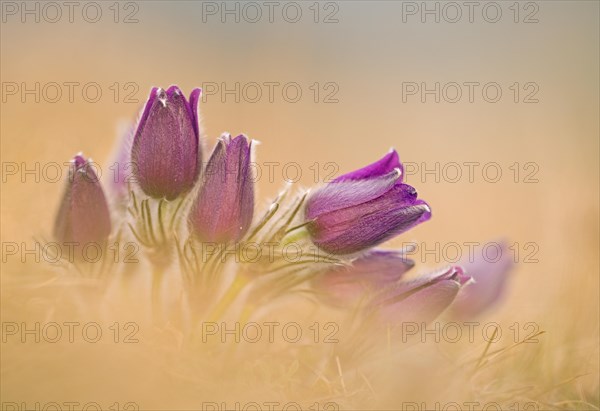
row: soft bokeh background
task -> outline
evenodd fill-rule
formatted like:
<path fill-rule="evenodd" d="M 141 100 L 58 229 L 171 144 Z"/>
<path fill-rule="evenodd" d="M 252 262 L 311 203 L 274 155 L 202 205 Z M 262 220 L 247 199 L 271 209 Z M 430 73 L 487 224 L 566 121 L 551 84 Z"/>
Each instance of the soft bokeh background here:
<path fill-rule="evenodd" d="M 303 172 L 300 184 L 313 185 L 312 163 L 319 163 L 323 178 L 327 161 L 336 163 L 342 173 L 377 159 L 391 147 L 398 149 L 402 160 L 433 168 L 435 163 L 497 162 L 504 173 L 499 183 L 486 182 L 477 167 L 474 182 L 468 182 L 466 166 L 460 182 L 436 181 L 433 176 L 409 176 L 409 181 L 432 206 L 434 218 L 394 241 L 393 246 L 412 240 L 428 245 L 505 239 L 520 246 L 520 261 L 503 307 L 489 318 L 518 323 L 535 322 L 544 330 L 543 372 L 533 384 L 557 385 L 566 381 L 573 393 L 591 392 L 598 388 L 599 258 L 599 4 L 594 1 L 538 1 L 537 23 L 515 23 L 511 3 L 502 3 L 503 16 L 498 23 L 485 22 L 478 6 L 471 24 L 465 14 L 458 23 L 420 21 L 420 15 L 402 17 L 403 3 L 354 1 L 319 4 L 320 20 L 335 10 L 338 23 L 314 23 L 314 2 L 300 3 L 303 15 L 298 23 L 287 23 L 278 7 L 270 24 L 263 4 L 263 19 L 256 23 L 210 16 L 203 21 L 203 4 L 189 1 L 141 1 L 132 6 L 120 2 L 120 21 L 133 10 L 138 23 L 115 23 L 111 3 L 102 3 L 103 17 L 95 24 L 85 22 L 78 7 L 71 24 L 65 14 L 58 24 L 4 15 L 0 31 L 2 98 L 0 131 L 2 163 L 17 162 L 20 168 L 66 161 L 78 150 L 104 165 L 110 164 L 121 121 L 134 121 L 150 87 L 177 84 L 185 90 L 207 83 L 228 84 L 255 82 L 300 83 L 304 96 L 296 103 L 285 102 L 278 87 L 272 104 L 265 94 L 257 104 L 209 95 L 200 107 L 208 151 L 221 132 L 244 133 L 260 141 L 257 162 L 299 163 Z M 2 168 L 2 242 L 32 242 L 32 237 L 49 234 L 64 184 L 36 181 L 33 175 L 7 175 Z M 458 103 L 421 101 L 417 95 L 402 99 L 402 83 L 497 82 L 504 93 L 499 103 L 484 102 L 478 87 L 473 104 L 465 96 Z M 37 375 L 33 389 L 27 376 L 17 378 L 4 351 L 1 396 L 8 402 L 39 398 L 56 364 L 47 358 L 44 363 L 30 363 L 29 375 Z M 96 104 L 84 101 L 79 86 L 71 103 L 65 86 L 60 102 L 34 101 L 34 96 L 9 95 L 6 91 L 12 81 L 33 88 L 35 83 L 97 82 L 104 94 Z M 2 265 L 3 301 L 11 297 L 6 286 L 12 273 L 25 275 L 42 268 L 10 258 Z M 537 83 L 537 103 L 514 103 L 511 84 Z M 263 176 L 259 183 L 261 206 L 285 183 L 279 166 L 272 182 Z M 510 165 L 536 163 L 538 182 L 524 183 L 525 169 L 515 183 Z M 330 81 L 338 85 L 335 104 L 322 102 L 329 90 L 321 87 Z M 527 242 L 538 244 L 537 262 L 524 263 Z M 436 266 L 435 256 L 416 257 L 420 265 Z M 320 101 L 316 103 L 310 85 L 321 84 Z M 520 21 L 534 9 L 520 2 Z M 3 321 L 20 317 L 3 306 Z M 114 82 L 121 89 L 117 103 L 114 99 Z M 129 90 L 138 103 L 124 101 Z"/>

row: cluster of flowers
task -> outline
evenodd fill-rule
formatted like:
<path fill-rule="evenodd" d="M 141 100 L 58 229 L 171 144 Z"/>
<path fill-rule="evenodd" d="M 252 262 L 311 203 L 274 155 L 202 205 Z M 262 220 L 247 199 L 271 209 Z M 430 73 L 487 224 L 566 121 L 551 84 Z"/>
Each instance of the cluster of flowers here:
<path fill-rule="evenodd" d="M 312 191 L 299 193 L 293 199 L 285 198 L 287 191 L 275 200 L 261 219 L 254 218 L 255 198 L 251 168 L 253 141 L 243 135 L 235 137 L 225 134 L 220 137 L 204 167 L 198 107 L 202 90 L 194 89 L 188 100 L 177 86 L 166 89 L 153 88 L 133 134 L 133 141 L 122 150 L 121 158 L 132 165 L 133 184 L 126 184 L 127 208 L 110 207 L 123 211 L 118 219 L 112 216 L 107 198 L 92 168 L 81 154 L 72 159 L 74 173 L 70 179 L 56 219 L 54 235 L 58 241 L 84 244 L 89 242 L 106 243 L 113 232 L 111 220 L 125 222 L 135 237 L 148 251 L 149 260 L 161 270 L 179 257 L 178 267 L 192 283 L 207 284 L 196 280 L 215 267 L 214 261 L 199 265 L 194 256 L 195 245 L 206 243 L 222 244 L 225 248 L 260 238 L 285 244 L 295 241 L 304 247 L 313 246 L 328 258 L 295 262 L 259 262 L 254 269 L 239 268 L 234 276 L 247 278 L 275 273 L 287 279 L 288 288 L 303 283 L 330 304 L 347 307 L 359 302 L 376 311 L 399 320 L 432 320 L 454 303 L 453 310 L 471 316 L 485 309 L 498 298 L 510 264 L 505 260 L 495 264 L 478 263 L 452 266 L 406 281 L 405 275 L 414 265 L 403 250 L 380 250 L 375 247 L 431 218 L 431 209 L 426 202 L 418 198 L 416 190 L 403 182 L 403 167 L 396 151 L 392 150 L 377 162 L 341 176 Z M 153 218 L 153 203 L 157 211 Z"/>

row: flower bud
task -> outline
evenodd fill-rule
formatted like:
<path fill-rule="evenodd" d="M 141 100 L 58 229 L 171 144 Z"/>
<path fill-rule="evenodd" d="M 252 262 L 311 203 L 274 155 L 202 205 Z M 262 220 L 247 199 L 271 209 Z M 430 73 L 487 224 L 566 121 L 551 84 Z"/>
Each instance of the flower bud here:
<path fill-rule="evenodd" d="M 351 254 L 377 245 L 431 218 L 431 211 L 427 203 L 417 198 L 417 192 L 412 186 L 402 183 L 402 167 L 394 150 L 379 161 L 354 172 L 342 176 L 312 193 L 307 200 L 305 210 L 308 230 L 314 243 L 322 249 L 333 254 Z"/>
<path fill-rule="evenodd" d="M 201 90 L 196 88 L 191 93 L 189 103 L 177 86 L 172 86 L 165 91 L 159 88 L 153 88 L 137 127 L 134 137 L 131 156 L 134 175 L 141 188 L 148 196 L 172 200 L 191 189 L 198 177 L 201 169 L 198 115 L 198 106 Z"/>
<path fill-rule="evenodd" d="M 450 309 L 450 314 L 455 318 L 461 320 L 467 320 L 475 317 L 488 310 L 498 303 L 505 291 L 507 282 L 511 271 L 514 266 L 514 262 L 506 243 L 502 242 L 498 246 L 499 253 L 498 257 L 492 260 L 481 255 L 476 258 L 472 261 L 466 261 L 461 264 L 465 269 L 466 273 L 474 279 L 473 283 L 461 290 L 455 301 Z"/>
<path fill-rule="evenodd" d="M 408 259 L 399 252 L 387 250 L 373 250 L 356 259 L 349 265 L 336 266 L 319 275 L 313 283 L 314 287 L 323 296 L 323 301 L 332 305 L 344 307 L 358 302 L 368 294 L 395 283 L 409 270 L 414 266 L 414 262 Z"/>
<path fill-rule="evenodd" d="M 56 219 L 54 229 L 54 237 L 61 242 L 75 242 L 82 246 L 91 243 L 103 244 L 111 233 L 111 224 L 108 204 L 99 180 L 89 161 L 86 161 L 82 155 L 76 155 L 72 161 L 71 173 Z"/>
<path fill-rule="evenodd" d="M 372 307 L 378 311 L 384 322 L 391 324 L 398 324 L 402 322 L 431 322 L 450 306 L 462 286 L 468 282 L 471 278 L 465 274 L 463 269 L 458 266 L 453 266 L 436 273 L 422 276 L 408 281 L 403 281 L 384 290 L 372 300 Z"/>
<path fill-rule="evenodd" d="M 193 204 L 188 219 L 188 226 L 191 233 L 201 241 L 225 243 L 239 241 L 248 230 L 252 221 L 254 206 L 254 185 L 251 174 L 251 142 L 243 134 L 232 139 L 230 135 L 224 134 L 219 140 L 208 162 L 203 183 Z"/>

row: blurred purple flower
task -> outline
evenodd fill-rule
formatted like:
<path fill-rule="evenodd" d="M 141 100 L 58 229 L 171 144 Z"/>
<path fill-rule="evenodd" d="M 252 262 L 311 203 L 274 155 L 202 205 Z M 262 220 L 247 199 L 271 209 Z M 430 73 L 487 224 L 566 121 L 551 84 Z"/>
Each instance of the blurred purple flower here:
<path fill-rule="evenodd" d="M 431 218 L 431 211 L 427 203 L 417 198 L 417 192 L 412 186 L 402 183 L 402 166 L 396 152 L 393 150 L 380 160 L 356 171 L 343 175 L 311 194 L 307 200 L 304 217 L 308 220 L 307 229 L 314 243 L 324 250 L 333 254 L 351 254 L 377 245 Z"/>
<path fill-rule="evenodd" d="M 348 306 L 357 302 L 366 295 L 396 282 L 409 270 L 414 266 L 414 262 L 406 258 L 401 252 L 386 250 L 373 250 L 354 260 L 350 266 L 337 266 L 319 275 L 315 280 L 313 284 L 316 290 L 321 293 L 324 302 L 338 306 Z"/>
<path fill-rule="evenodd" d="M 403 281 L 384 290 L 374 298 L 371 304 L 371 308 L 376 310 L 384 322 L 390 324 L 398 324 L 402 322 L 430 322 L 439 316 L 454 300 L 461 287 L 471 279 L 465 274 L 462 268 L 458 266 L 453 266 L 438 272 L 407 281 Z"/>
<path fill-rule="evenodd" d="M 193 204 L 188 219 L 188 225 L 190 230 L 200 241 L 225 243 L 239 241 L 248 230 L 252 221 L 254 206 L 254 184 L 251 174 L 251 142 L 243 134 L 232 139 L 229 133 L 221 136 L 215 148 L 207 165 L 203 183 Z"/>
<path fill-rule="evenodd" d="M 131 154 L 134 129 L 127 122 L 119 125 L 117 132 L 119 137 L 114 147 L 112 156 L 113 162 L 110 166 L 111 173 L 107 173 L 109 181 L 107 181 L 107 189 L 113 199 L 120 205 L 125 205 L 129 192 L 129 182 L 133 181 L 132 174 L 133 167 L 131 161 Z"/>
<path fill-rule="evenodd" d="M 61 242 L 74 242 L 84 245 L 90 243 L 104 243 L 111 232 L 111 224 L 108 204 L 99 180 L 91 165 L 82 155 L 77 154 L 72 161 L 71 173 L 56 219 L 54 229 L 54 237 Z"/>
<path fill-rule="evenodd" d="M 465 272 L 474 279 L 473 283 L 466 287 L 461 291 L 450 309 L 450 313 L 454 318 L 462 320 L 470 319 L 479 315 L 494 306 L 501 298 L 505 291 L 508 278 L 514 265 L 512 256 L 505 242 L 500 242 L 498 248 L 498 255 L 488 259 L 480 254 L 474 261 L 466 261 L 460 264 L 465 268 Z"/>
<path fill-rule="evenodd" d="M 166 91 L 159 88 L 152 89 L 135 133 L 131 155 L 133 171 L 137 181 L 144 192 L 151 197 L 172 200 L 191 189 L 198 177 L 201 167 L 198 114 L 198 105 L 201 89 L 193 89 L 188 102 L 178 86 L 171 86 Z"/>

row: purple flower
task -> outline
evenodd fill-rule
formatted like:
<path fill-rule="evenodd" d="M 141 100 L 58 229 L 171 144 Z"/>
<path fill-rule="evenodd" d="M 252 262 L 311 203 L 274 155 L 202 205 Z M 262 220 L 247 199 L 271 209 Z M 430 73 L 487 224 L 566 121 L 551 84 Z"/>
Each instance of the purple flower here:
<path fill-rule="evenodd" d="M 466 261 L 461 264 L 465 269 L 466 273 L 474 279 L 473 283 L 463 289 L 460 293 L 450 309 L 450 314 L 455 318 L 462 320 L 473 318 L 487 310 L 496 304 L 501 298 L 504 293 L 510 272 L 514 266 L 512 256 L 505 242 L 500 242 L 498 249 L 498 255 L 487 258 L 480 256 L 473 261 Z"/>
<path fill-rule="evenodd" d="M 251 142 L 243 134 L 232 139 L 229 133 L 221 136 L 215 148 L 207 165 L 203 184 L 192 206 L 188 219 L 188 225 L 190 230 L 200 241 L 225 243 L 239 241 L 248 230 L 252 221 L 254 206 L 254 186 L 251 174 Z"/>
<path fill-rule="evenodd" d="M 417 198 L 417 192 L 412 186 L 402 183 L 402 168 L 396 152 L 393 150 L 380 160 L 363 168 L 339 177 L 310 195 L 306 202 L 305 217 L 308 221 L 307 228 L 315 244 L 325 251 L 335 254 L 349 254 L 375 246 L 431 218 L 431 211 L 427 203 Z"/>
<path fill-rule="evenodd" d="M 92 243 L 104 243 L 112 230 L 108 205 L 98 178 L 91 165 L 83 156 L 78 154 L 73 158 L 71 173 L 56 219 L 54 229 L 54 237 L 61 242 L 75 242 L 81 245 Z"/>
<path fill-rule="evenodd" d="M 397 282 L 404 274 L 414 266 L 414 262 L 406 258 L 401 252 L 384 250 L 373 250 L 353 261 L 350 266 L 337 266 L 319 275 L 314 282 L 314 286 L 323 296 L 323 301 L 336 306 L 347 306 L 357 302 L 367 294 L 379 290 L 384 287 Z"/>
<path fill-rule="evenodd" d="M 134 129 L 129 125 L 121 124 L 118 130 L 119 137 L 114 148 L 114 152 L 112 156 L 113 162 L 110 167 L 111 173 L 109 173 L 108 190 L 113 199 L 120 205 L 126 205 L 126 200 L 129 194 L 129 188 L 128 183 L 132 181 L 132 173 L 131 152 Z"/>
<path fill-rule="evenodd" d="M 386 289 L 374 298 L 370 306 L 377 311 L 384 322 L 394 324 L 413 321 L 424 322 L 430 322 L 439 316 L 454 300 L 461 287 L 470 279 L 459 266 L 453 266 L 439 272 L 419 277 L 415 279 L 401 282 Z"/>
<path fill-rule="evenodd" d="M 152 89 L 135 133 L 131 156 L 133 167 L 133 172 L 139 185 L 146 194 L 155 198 L 165 198 L 171 201 L 192 188 L 199 174 L 201 168 L 198 115 L 198 105 L 201 89 L 193 89 L 188 102 L 178 86 L 171 86 L 165 91 L 159 88 Z"/>

